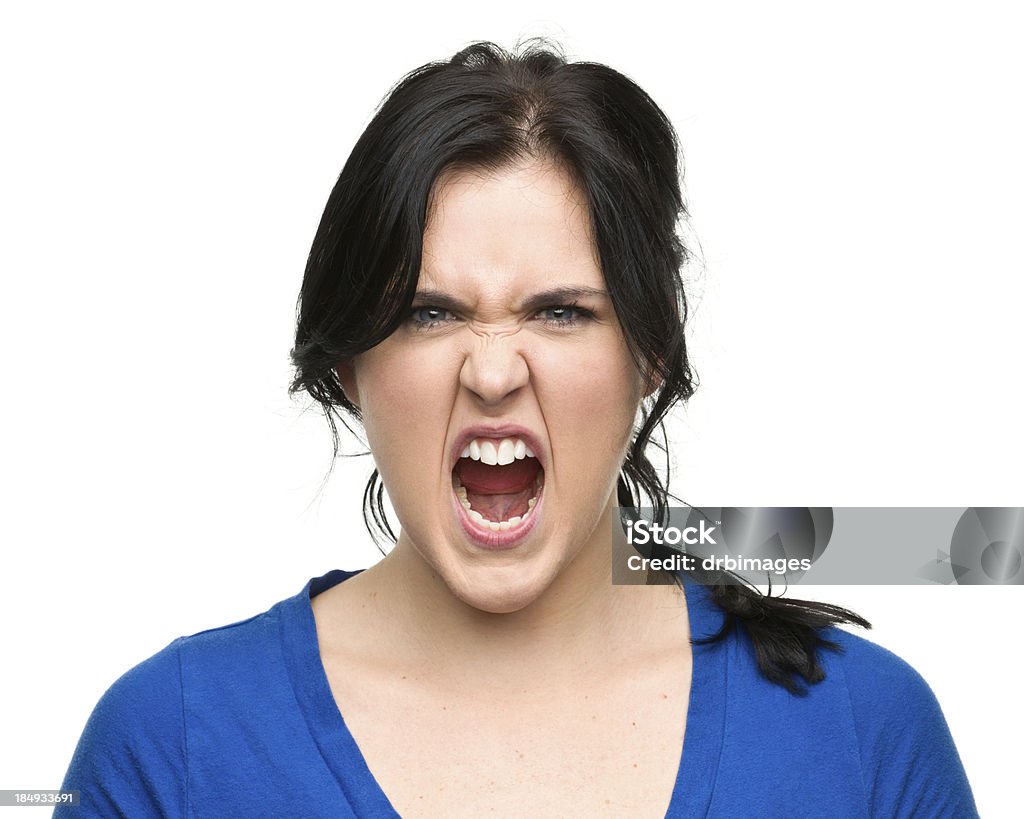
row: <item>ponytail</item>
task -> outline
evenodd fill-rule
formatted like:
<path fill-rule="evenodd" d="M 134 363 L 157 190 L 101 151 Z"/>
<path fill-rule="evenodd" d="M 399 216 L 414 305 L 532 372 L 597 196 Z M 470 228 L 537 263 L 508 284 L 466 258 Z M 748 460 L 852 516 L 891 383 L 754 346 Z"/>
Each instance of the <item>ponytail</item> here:
<path fill-rule="evenodd" d="M 797 695 L 807 694 L 807 685 L 820 682 L 825 676 L 818 656 L 821 650 L 842 651 L 838 644 L 822 636 L 821 629 L 842 624 L 871 628 L 871 624 L 861 616 L 843 607 L 826 603 L 770 596 L 735 580 L 728 582 L 706 582 L 712 578 L 695 577 L 696 581 L 706 584 L 713 599 L 725 616 L 721 629 L 712 636 L 691 640 L 695 644 L 708 644 L 724 640 L 734 629 L 742 628 L 751 640 L 760 672 L 770 681 Z"/>

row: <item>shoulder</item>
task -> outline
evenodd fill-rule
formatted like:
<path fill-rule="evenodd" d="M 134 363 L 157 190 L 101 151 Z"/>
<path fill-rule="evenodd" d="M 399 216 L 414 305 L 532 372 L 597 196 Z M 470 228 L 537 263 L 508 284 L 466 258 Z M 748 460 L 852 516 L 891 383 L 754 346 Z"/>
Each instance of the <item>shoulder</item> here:
<path fill-rule="evenodd" d="M 269 662 L 279 651 L 278 606 L 245 620 L 179 638 L 121 675 L 99 699 L 83 730 L 65 778 L 63 788 L 81 791 L 82 808 L 71 808 L 75 816 L 102 815 L 185 815 L 188 785 L 190 725 L 198 711 L 214 716 L 222 711 L 229 720 L 235 703 L 241 702 L 279 662 Z"/>
<path fill-rule="evenodd" d="M 939 703 L 930 686 L 916 669 L 892 652 L 864 638 L 837 628 L 824 630 L 823 636 L 837 644 L 837 651 L 824 650 L 822 659 L 828 680 L 831 675 L 833 688 L 842 687 L 848 698 L 852 722 L 860 754 L 862 769 L 875 812 L 893 815 L 976 816 L 977 812 L 963 766 Z"/>
<path fill-rule="evenodd" d="M 836 716 L 834 727 L 845 727 L 852 746 L 856 749 L 863 785 L 873 815 L 948 817 L 977 816 L 977 812 L 966 775 L 941 708 L 932 688 L 915 668 L 894 653 L 863 637 L 835 627 L 822 630 L 821 636 L 835 647 L 819 649 L 826 680 L 810 687 L 807 698 L 821 700 Z"/>
<path fill-rule="evenodd" d="M 728 665 L 731 686 L 740 686 L 751 708 L 762 708 L 768 705 L 792 713 L 809 714 L 818 710 L 824 715 L 846 714 L 851 728 L 869 733 L 874 728 L 902 723 L 931 725 L 943 715 L 929 685 L 912 666 L 894 653 L 862 636 L 838 627 L 820 628 L 817 633 L 824 644 L 817 648 L 818 659 L 825 674 L 823 681 L 807 686 L 805 695 L 798 696 L 769 681 L 759 670 L 757 649 L 741 620 L 719 646 L 730 657 Z M 705 587 L 687 588 L 695 639 L 705 639 L 719 631 L 725 622 L 723 613 Z"/>
<path fill-rule="evenodd" d="M 260 676 L 262 672 L 280 664 L 280 628 L 281 610 L 290 600 L 278 604 L 267 611 L 249 618 L 177 638 L 163 649 L 130 669 L 114 682 L 100 700 L 96 708 L 97 713 L 145 714 L 150 716 L 180 717 L 187 706 L 196 700 L 196 685 L 201 679 L 214 688 L 223 676 L 230 676 L 236 683 L 248 675 Z"/>
<path fill-rule="evenodd" d="M 73 755 L 62 789 L 81 791 L 81 808 L 68 808 L 69 815 L 147 815 L 154 812 L 175 815 L 184 815 L 185 783 L 185 738 L 183 728 L 179 638 L 156 654 L 129 670 L 116 680 L 101 697 L 90 716 Z M 59 807 L 54 816 L 61 816 Z"/>
<path fill-rule="evenodd" d="M 870 740 L 873 734 L 884 732 L 889 743 L 901 733 L 912 732 L 922 738 L 934 732 L 937 740 L 948 735 L 940 706 L 931 688 L 919 672 L 907 662 L 889 650 L 863 637 L 838 628 L 830 628 L 822 630 L 822 637 L 836 645 L 834 649 L 822 648 L 820 657 L 827 677 L 822 685 L 837 694 L 841 691 L 848 700 L 855 727 L 864 741 Z"/>
<path fill-rule="evenodd" d="M 885 648 L 863 637 L 838 628 L 822 630 L 822 637 L 835 644 L 835 649 L 821 648 L 821 660 L 827 677 L 823 685 L 837 695 L 841 691 L 848 700 L 854 727 L 863 746 L 892 754 L 900 751 L 900 740 L 905 737 L 911 745 L 925 744 L 931 747 L 952 746 L 947 726 L 939 703 L 931 687 L 918 671 L 903 659 Z M 901 749 L 908 752 L 916 750 L 909 746 Z"/>
<path fill-rule="evenodd" d="M 978 815 L 966 776 L 939 704 L 930 686 L 909 663 L 871 640 L 837 627 L 821 629 L 818 635 L 830 644 L 817 648 L 825 679 L 808 686 L 804 695 L 795 695 L 764 677 L 758 666 L 757 651 L 744 626 L 731 630 L 724 640 L 695 647 L 695 670 L 701 656 L 719 679 L 725 678 L 723 770 L 735 781 L 742 781 L 753 758 L 766 781 L 789 783 L 790 788 L 777 788 L 790 801 L 811 798 L 831 805 L 863 804 L 869 816 L 969 817 Z M 723 615 L 708 593 L 696 589 L 688 594 L 697 627 L 696 638 L 714 634 L 723 622 Z"/>
<path fill-rule="evenodd" d="M 179 638 L 174 644 L 179 658 L 181 679 L 187 688 L 204 680 L 212 682 L 225 675 L 237 679 L 241 671 L 259 676 L 262 671 L 281 665 L 281 638 L 282 618 L 286 615 L 285 608 L 294 605 L 296 597 L 276 605 L 264 612 L 246 619 Z"/>
<path fill-rule="evenodd" d="M 826 673 L 826 679 L 830 675 L 843 684 L 855 708 L 866 711 L 865 716 L 880 713 L 879 708 L 889 701 L 911 702 L 918 707 L 932 709 L 938 706 L 931 688 L 920 674 L 907 662 L 893 652 L 862 636 L 837 627 L 820 630 L 822 638 L 834 644 L 834 649 L 822 648 L 820 658 Z"/>

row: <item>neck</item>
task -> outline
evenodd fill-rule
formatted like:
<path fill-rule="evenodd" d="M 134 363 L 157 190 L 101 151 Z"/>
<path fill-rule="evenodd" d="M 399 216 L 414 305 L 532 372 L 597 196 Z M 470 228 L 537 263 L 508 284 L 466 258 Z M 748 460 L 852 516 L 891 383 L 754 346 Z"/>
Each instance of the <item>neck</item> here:
<path fill-rule="evenodd" d="M 377 622 L 388 624 L 389 638 L 405 644 L 402 650 L 410 656 L 422 652 L 422 659 L 445 657 L 447 664 L 513 664 L 527 662 L 553 665 L 577 662 L 581 654 L 607 648 L 611 640 L 634 640 L 652 606 L 665 607 L 669 595 L 679 604 L 677 588 L 624 586 L 612 584 L 612 549 L 629 548 L 623 537 L 613 539 L 614 500 L 607 506 L 591 538 L 537 598 L 518 611 L 497 614 L 479 610 L 458 598 L 404 535 L 386 559 L 362 575 L 365 590 L 373 593 Z"/>

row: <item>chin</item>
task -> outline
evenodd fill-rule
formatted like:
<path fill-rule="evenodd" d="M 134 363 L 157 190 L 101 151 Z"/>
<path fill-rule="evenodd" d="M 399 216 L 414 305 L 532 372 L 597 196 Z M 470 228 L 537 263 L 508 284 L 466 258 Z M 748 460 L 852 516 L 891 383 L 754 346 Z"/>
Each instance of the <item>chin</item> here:
<path fill-rule="evenodd" d="M 509 614 L 525 609 L 542 597 L 550 587 L 555 575 L 551 572 L 534 569 L 521 564 L 502 567 L 476 566 L 450 579 L 442 572 L 441 576 L 455 596 L 467 605 L 480 611 L 493 614 Z"/>

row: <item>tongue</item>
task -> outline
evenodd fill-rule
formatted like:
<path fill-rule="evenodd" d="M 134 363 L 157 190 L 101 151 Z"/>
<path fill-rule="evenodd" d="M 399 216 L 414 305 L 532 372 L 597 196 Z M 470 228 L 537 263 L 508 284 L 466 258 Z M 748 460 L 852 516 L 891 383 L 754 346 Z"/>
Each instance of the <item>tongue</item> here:
<path fill-rule="evenodd" d="M 478 512 L 489 521 L 499 522 L 511 519 L 516 516 L 522 517 L 529 509 L 528 501 L 532 495 L 532 490 L 525 490 L 519 493 L 501 494 L 487 494 L 479 495 L 469 492 L 467 496 L 472 509 Z"/>
<path fill-rule="evenodd" d="M 540 469 L 536 460 L 528 458 L 504 466 L 490 465 L 468 459 L 460 460 L 457 467 L 458 479 L 466 489 L 471 507 L 489 520 L 498 522 L 526 514 L 529 508 L 528 502 L 534 493 L 535 480 Z"/>
<path fill-rule="evenodd" d="M 482 495 L 493 494 L 517 494 L 531 488 L 539 468 L 535 460 L 527 458 L 502 466 L 487 465 L 479 461 L 463 459 L 459 462 L 458 471 L 459 480 L 469 493 Z"/>

